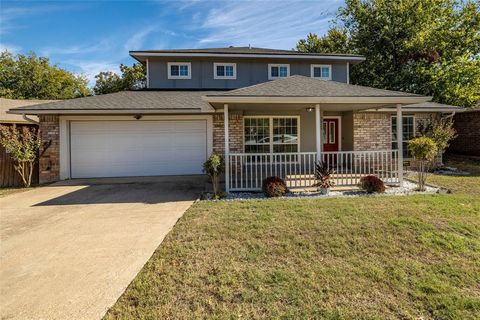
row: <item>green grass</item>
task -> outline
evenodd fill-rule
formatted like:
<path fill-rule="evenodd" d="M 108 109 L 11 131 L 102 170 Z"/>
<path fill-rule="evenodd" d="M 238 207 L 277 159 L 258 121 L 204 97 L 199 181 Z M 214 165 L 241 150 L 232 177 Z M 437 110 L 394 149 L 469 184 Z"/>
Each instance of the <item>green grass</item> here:
<path fill-rule="evenodd" d="M 34 187 L 27 188 L 19 187 L 9 187 L 7 188 L 0 188 L 0 198 L 13 194 L 22 192 L 33 189 Z"/>
<path fill-rule="evenodd" d="M 309 199 L 230 202 L 199 202 L 189 209 L 117 302 L 107 313 L 106 319 L 311 319 L 480 319 L 480 176 L 469 177 L 431 177 L 430 182 L 454 189 L 452 194 L 420 195 L 404 197 L 377 197 L 342 199 Z"/>

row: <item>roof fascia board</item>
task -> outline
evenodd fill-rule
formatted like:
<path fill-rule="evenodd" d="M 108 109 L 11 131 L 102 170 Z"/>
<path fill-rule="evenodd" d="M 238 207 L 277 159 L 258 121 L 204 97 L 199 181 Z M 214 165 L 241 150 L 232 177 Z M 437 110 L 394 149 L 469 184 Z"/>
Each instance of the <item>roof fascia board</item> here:
<path fill-rule="evenodd" d="M 208 110 L 197 108 L 191 108 L 187 109 L 185 108 L 183 109 L 127 109 L 123 110 L 113 109 L 82 109 L 78 110 L 68 109 L 51 109 L 49 110 L 45 109 L 41 110 L 29 109 L 12 109 L 7 111 L 7 113 L 12 114 L 26 114 L 30 115 L 45 114 L 150 114 L 189 113 L 209 113 L 214 112 L 213 107 L 212 110 Z"/>
<path fill-rule="evenodd" d="M 353 61 L 365 61 L 366 57 L 354 56 L 341 56 L 319 55 L 306 55 L 284 54 L 239 54 L 217 53 L 169 53 L 171 52 L 166 53 L 150 52 L 152 53 L 144 52 L 130 52 L 130 55 L 138 60 L 137 57 L 223 57 L 246 58 L 269 58 L 276 59 L 274 58 L 287 59 L 308 59 L 312 60 L 320 59 L 324 60 L 328 59 L 332 60 Z"/>
<path fill-rule="evenodd" d="M 416 97 L 281 97 L 259 96 L 203 96 L 202 99 L 211 103 L 276 103 L 280 104 L 285 103 L 371 103 L 394 104 L 412 104 L 426 102 L 431 100 L 431 97 L 422 96 Z"/>
<path fill-rule="evenodd" d="M 402 110 L 405 112 L 463 112 L 466 110 L 463 108 L 410 108 L 406 107 Z M 363 111 L 366 112 L 396 112 L 396 109 L 392 108 L 380 108 L 378 109 L 370 109 Z"/>

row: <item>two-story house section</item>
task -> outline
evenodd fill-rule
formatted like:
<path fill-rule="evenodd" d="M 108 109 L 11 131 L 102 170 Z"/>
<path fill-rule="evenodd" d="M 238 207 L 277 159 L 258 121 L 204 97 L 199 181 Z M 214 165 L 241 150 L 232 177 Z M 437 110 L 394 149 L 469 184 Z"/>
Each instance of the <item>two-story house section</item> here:
<path fill-rule="evenodd" d="M 248 47 L 229 47 L 227 48 L 168 50 L 130 51 L 131 56 L 147 66 L 148 73 L 148 88 L 153 89 L 167 88 L 172 89 L 176 88 L 183 89 L 227 89 L 240 88 L 294 75 L 299 75 L 327 80 L 349 83 L 349 66 L 364 61 L 364 57 L 356 55 L 303 53 L 291 50 L 278 50 Z"/>
<path fill-rule="evenodd" d="M 375 174 L 387 184 L 402 184 L 403 159 L 408 157 L 406 142 L 415 135 L 418 123 L 443 113 L 459 112 L 461 108 L 431 103 L 429 97 L 414 94 L 349 84 L 349 70 L 352 65 L 362 63 L 364 57 L 355 55 L 304 53 L 294 51 L 243 47 L 225 48 L 131 51 L 130 55 L 146 67 L 148 86 L 146 90 L 126 91 L 12 109 L 13 113 L 39 116 L 39 125 L 43 141 L 49 141 L 48 148 L 42 152 L 39 163 L 40 183 L 76 178 L 192 175 L 192 179 L 203 174 L 202 165 L 212 153 L 222 154 L 225 160 L 225 191 L 260 190 L 263 179 L 269 176 L 278 176 L 285 179 L 289 188 L 307 188 L 314 183 L 315 163 L 324 162 L 335 167 L 335 185 L 356 185 L 361 177 L 368 174 Z"/>

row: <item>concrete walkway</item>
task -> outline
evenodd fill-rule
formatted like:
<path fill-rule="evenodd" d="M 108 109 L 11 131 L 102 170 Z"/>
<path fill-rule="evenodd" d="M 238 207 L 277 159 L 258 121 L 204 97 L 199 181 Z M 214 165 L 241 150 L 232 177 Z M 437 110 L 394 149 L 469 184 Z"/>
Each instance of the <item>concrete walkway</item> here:
<path fill-rule="evenodd" d="M 195 177 L 165 178 L 74 180 L 11 195 L 0 199 L 0 319 L 99 319 L 123 292 L 177 221 L 192 204 L 204 184 L 203 178 Z"/>

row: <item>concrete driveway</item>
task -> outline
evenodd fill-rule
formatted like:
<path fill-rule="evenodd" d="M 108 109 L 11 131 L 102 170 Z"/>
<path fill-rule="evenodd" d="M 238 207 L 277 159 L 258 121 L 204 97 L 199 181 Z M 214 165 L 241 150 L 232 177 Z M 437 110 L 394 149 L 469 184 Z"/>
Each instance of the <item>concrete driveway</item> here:
<path fill-rule="evenodd" d="M 196 199 L 204 184 L 204 179 L 199 177 L 167 177 L 161 178 L 76 180 L 52 185 L 0 198 L 0 291 L 0 313 L 2 319 L 99 319 L 123 292 L 177 221 Z"/>

